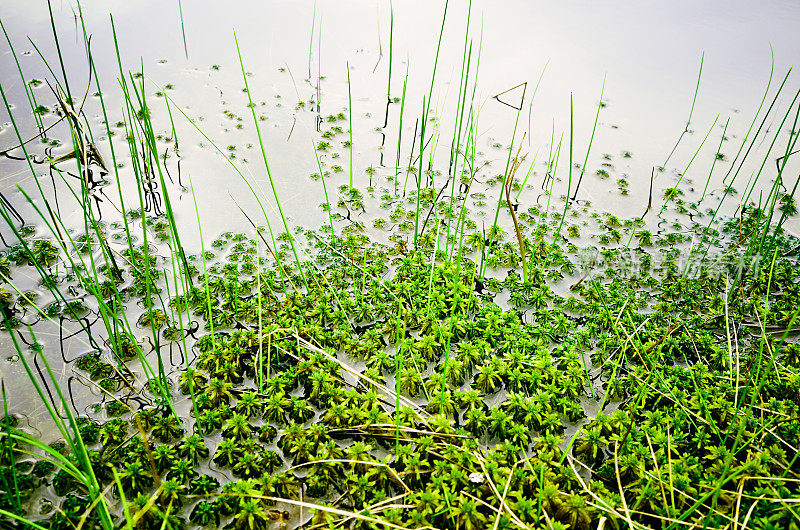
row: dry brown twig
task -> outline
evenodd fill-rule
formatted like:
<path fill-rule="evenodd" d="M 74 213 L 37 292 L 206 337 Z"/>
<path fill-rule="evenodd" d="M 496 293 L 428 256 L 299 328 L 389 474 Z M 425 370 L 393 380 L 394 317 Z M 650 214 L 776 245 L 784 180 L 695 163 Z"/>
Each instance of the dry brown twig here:
<path fill-rule="evenodd" d="M 520 253 L 522 264 L 523 276 L 523 280 L 527 281 L 527 274 L 526 253 L 524 240 L 520 230 L 518 221 L 511 199 L 510 195 L 513 184 L 515 174 L 527 156 L 527 153 L 520 158 L 519 157 L 526 133 L 524 134 L 512 163 L 512 165 L 504 183 L 504 188 L 509 209 L 514 225 L 520 249 Z"/>

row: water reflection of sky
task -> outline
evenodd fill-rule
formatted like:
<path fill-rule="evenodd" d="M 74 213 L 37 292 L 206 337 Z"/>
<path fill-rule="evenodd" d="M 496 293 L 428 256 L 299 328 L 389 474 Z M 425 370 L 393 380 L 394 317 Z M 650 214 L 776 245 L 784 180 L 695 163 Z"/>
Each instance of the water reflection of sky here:
<path fill-rule="evenodd" d="M 494 171 L 502 171 L 506 153 L 490 149 L 494 143 L 509 144 L 514 112 L 492 100 L 491 96 L 525 80 L 532 86 L 548 64 L 530 116 L 523 112 L 521 131 L 531 125 L 526 151 L 546 154 L 554 128 L 556 139 L 569 136 L 569 95 L 574 99 L 575 160 L 582 163 L 602 82 L 606 75 L 605 102 L 588 166 L 590 171 L 599 166 L 604 152 L 613 156 L 614 176 L 630 182 L 630 201 L 639 204 L 648 191 L 651 167 L 663 163 L 688 115 L 702 53 L 706 56 L 691 128 L 661 179 L 664 187 L 683 170 L 717 115 L 717 122 L 685 181 L 704 182 L 726 120 L 731 118 L 722 151 L 734 154 L 762 97 L 770 70 L 770 44 L 775 52 L 774 88 L 795 59 L 800 40 L 794 28 L 800 17 L 797 3 L 587 2 L 474 2 L 471 21 L 475 52 L 483 39 L 477 100 L 481 103 L 480 140 Z M 262 128 L 282 202 L 296 223 L 319 224 L 324 220 L 315 207 L 321 200 L 321 186 L 306 177 L 317 170 L 309 143 L 317 137 L 311 112 L 294 112 L 297 94 L 307 101 L 315 92 L 308 78 L 310 32 L 315 19 L 311 69 L 315 79 L 321 54 L 323 115 L 346 108 L 345 62 L 351 63 L 357 179 L 367 180 L 363 169 L 378 162 L 381 137 L 374 129 L 382 124 L 389 46 L 389 2 L 239 2 L 235 8 L 212 2 L 187 2 L 183 8 L 189 59 L 185 60 L 177 3 L 83 2 L 94 56 L 105 92 L 116 93 L 117 68 L 107 13 L 113 12 L 125 68 L 141 67 L 156 83 L 176 85 L 171 94 L 221 147 L 236 146 L 238 158 L 249 158 L 252 173 L 270 195 L 243 95 L 233 39 L 236 30 L 251 79 L 251 92 L 270 118 Z M 392 94 L 399 97 L 407 59 L 410 64 L 405 133 L 409 139 L 429 83 L 443 3 L 403 1 L 395 3 Z M 179 137 L 184 138 L 184 167 L 196 183 L 203 220 L 218 229 L 248 227 L 233 200 L 250 210 L 256 206 L 246 185 L 216 153 L 194 148 L 203 140 L 178 116 Z M 456 103 L 467 3 L 450 1 L 433 102 L 442 117 L 442 137 L 451 134 L 452 118 L 446 111 Z M 6 3 L 4 21 L 19 51 L 32 49 L 23 37 L 28 34 L 54 59 L 46 6 L 14 0 Z M 75 86 L 86 82 L 85 59 L 76 34 L 75 6 L 66 1 L 54 6 L 69 75 Z M 614 181 L 585 180 L 582 195 L 602 207 L 625 215 Z M 791 77 L 776 107 L 782 113 L 798 85 Z M 18 78 L 6 53 L 2 70 L 12 93 Z M 22 59 L 26 72 L 43 76 L 39 60 L 33 55 Z M 228 109 L 244 119 L 241 132 L 221 114 Z M 322 163 L 347 166 L 347 155 L 335 162 L 325 153 Z M 714 167 L 717 178 L 731 167 L 722 162 Z M 185 194 L 175 200 L 190 210 L 191 202 Z M 397 105 L 390 110 L 390 124 L 398 121 Z M 750 155 L 756 168 L 765 153 Z M 386 146 L 395 146 L 395 136 L 388 132 Z M 749 174 L 743 169 L 740 188 L 744 188 Z M 621 159 L 622 151 L 631 151 L 633 158 Z M 111 98 L 112 115 L 120 100 Z M 770 144 L 761 138 L 756 147 Z"/>

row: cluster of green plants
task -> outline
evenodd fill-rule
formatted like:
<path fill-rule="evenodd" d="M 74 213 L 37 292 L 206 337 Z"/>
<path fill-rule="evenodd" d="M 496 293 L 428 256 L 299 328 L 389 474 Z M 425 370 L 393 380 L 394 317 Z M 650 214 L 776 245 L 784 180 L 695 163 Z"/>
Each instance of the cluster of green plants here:
<path fill-rule="evenodd" d="M 771 264 L 744 270 L 740 260 L 707 267 L 701 275 L 685 275 L 678 261 L 682 237 L 651 250 L 667 257 L 632 271 L 625 269 L 623 247 L 607 249 L 603 266 L 565 291 L 562 275 L 576 276 L 576 250 L 562 249 L 548 239 L 559 220 L 530 228 L 529 276 L 523 281 L 515 264 L 490 264 L 496 273 L 482 277 L 480 260 L 463 246 L 452 259 L 436 248 L 411 249 L 375 244 L 363 232 L 329 238 L 307 231 L 313 260 L 302 265 L 313 284 L 300 288 L 301 271 L 293 268 L 286 236 L 277 263 L 258 257 L 256 242 L 232 233 L 211 245 L 226 254 L 203 274 L 193 268 L 194 287 L 168 303 L 203 320 L 205 329 L 192 347 L 197 357 L 176 378 L 173 394 L 183 394 L 189 410 L 178 419 L 164 406 L 137 406 L 112 388 L 106 423 L 76 417 L 75 429 L 86 446 L 86 460 L 120 524 L 137 528 L 231 525 L 232 528 L 268 528 L 274 521 L 297 517 L 297 508 L 311 509 L 310 525 L 591 528 L 602 522 L 611 527 L 657 527 L 671 524 L 723 527 L 745 517 L 754 528 L 789 528 L 796 523 L 792 500 L 798 495 L 800 347 L 785 337 L 797 317 L 800 271 L 789 254 L 798 240 L 785 236 L 775 240 Z M 51 485 L 62 499 L 57 507 L 51 506 L 37 517 L 38 526 L 65 528 L 80 524 L 102 525 L 87 488 L 67 467 L 29 456 L 15 416 L 5 416 L 3 511 L 25 515 L 25 501 L 40 486 Z M 112 366 L 87 353 L 75 363 L 93 379 L 110 374 Z M 729 223 L 721 230 L 725 241 L 735 241 L 752 231 L 755 218 Z M 487 264 L 493 256 L 518 255 L 498 240 L 482 250 Z M 600 228 L 628 224 L 601 216 Z M 71 453 L 62 458 L 74 467 L 82 463 Z M 292 517 L 276 506 L 296 504 Z"/>
<path fill-rule="evenodd" d="M 394 174 L 386 177 L 383 158 L 354 177 L 353 108 L 348 64 L 348 109 L 322 112 L 321 27 L 312 22 L 307 81 L 315 95 L 294 110 L 316 114 L 318 137 L 311 142 L 329 224 L 316 231 L 290 226 L 278 196 L 262 135 L 241 52 L 236 42 L 242 81 L 281 228 L 271 225 L 263 190 L 232 161 L 238 146 L 219 147 L 171 98 L 169 84 L 148 99 L 144 71 L 126 72 L 117 50 L 123 119 L 111 121 L 90 59 L 111 157 L 109 178 L 94 184 L 91 169 L 103 165 L 62 63 L 57 95 L 61 118 L 41 104 L 17 61 L 32 117 L 44 142 L 45 120 L 63 120 L 75 163 L 74 174 L 57 168 L 62 159 L 45 159 L 76 205 L 82 227 L 68 227 L 41 184 L 19 193 L 37 216 L 34 228 L 4 201 L 0 213 L 13 238 L 0 257 L 0 324 L 44 409 L 44 421 L 54 424 L 56 441 L 39 439 L 2 388 L 4 408 L 0 429 L 0 523 L 16 528 L 161 530 L 205 527 L 256 530 L 278 527 L 347 528 L 799 528 L 800 346 L 796 339 L 800 294 L 799 241 L 784 231 L 785 221 L 798 212 L 784 170 L 800 136 L 793 126 L 776 177 L 755 205 L 751 200 L 766 163 L 748 182 L 737 216 L 724 219 L 720 211 L 747 156 L 774 106 L 755 130 L 759 109 L 732 162 L 716 210 L 704 202 L 714 165 L 698 202 L 690 190 L 679 180 L 650 198 L 643 216 L 621 219 L 576 199 L 587 165 L 602 103 L 598 107 L 584 162 L 574 160 L 572 96 L 568 144 L 551 136 L 538 203 L 523 203 L 539 150 L 524 177 L 516 175 L 525 159 L 517 133 L 528 85 L 524 85 L 516 116 L 503 172 L 479 159 L 476 91 L 480 51 L 474 54 L 468 14 L 448 162 L 434 146 L 449 133 L 431 103 L 447 9 L 446 3 L 433 69 L 407 163 L 401 161 L 407 70 L 400 98 L 393 96 L 391 36 L 386 106 L 400 104 Z M 173 110 L 187 119 L 251 189 L 267 226 L 251 221 L 254 236 L 228 232 L 206 244 L 192 184 L 177 191 L 193 199 L 201 251 L 188 256 L 172 206 L 170 164 L 179 154 Z M 56 364 L 48 328 L 84 341 L 80 355 Z M 118 193 L 114 223 L 101 222 L 97 187 Z M 0 85 L 21 156 L 35 178 L 32 154 Z M 620 194 L 628 195 L 628 175 L 616 173 L 607 153 L 595 174 L 604 180 L 614 174 Z M 94 392 L 88 407 L 65 383 L 62 373 L 70 372 Z M 328 190 L 328 180 L 343 172 L 340 149 L 349 151 L 349 179 Z M 153 124 L 155 105 L 164 103 L 170 123 L 166 133 Z M 110 124 L 123 131 L 124 156 L 116 151 Z M 792 101 L 774 135 L 774 146 L 795 106 Z M 245 119 L 228 109 L 222 114 L 242 130 Z M 122 196 L 129 180 L 135 183 L 133 204 Z M 685 127 L 662 170 L 690 127 L 694 103 Z M 311 61 L 316 32 L 317 74 L 312 78 Z M 85 46 L 90 44 L 78 4 Z"/>

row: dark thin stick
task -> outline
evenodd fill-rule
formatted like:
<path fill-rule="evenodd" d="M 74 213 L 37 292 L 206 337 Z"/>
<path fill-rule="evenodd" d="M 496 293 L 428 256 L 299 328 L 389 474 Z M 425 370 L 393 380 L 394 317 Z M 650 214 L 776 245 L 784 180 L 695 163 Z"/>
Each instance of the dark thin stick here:
<path fill-rule="evenodd" d="M 251 218 L 241 207 L 234 199 L 234 202 L 238 208 L 248 221 L 255 230 L 259 237 L 273 256 L 274 259 L 280 264 L 280 263 L 277 257 L 270 246 L 261 233 L 261 232 Z"/>
<path fill-rule="evenodd" d="M 518 221 L 510 195 L 513 184 L 514 176 L 524 160 L 527 154 L 520 159 L 519 155 L 525 138 L 524 134 L 521 141 L 516 155 L 512 163 L 512 166 L 504 184 L 506 197 L 510 214 L 512 218 L 520 249 L 520 255 L 522 264 L 523 276 L 523 281 L 527 281 L 527 275 L 526 252 L 524 240 L 520 230 Z"/>
<path fill-rule="evenodd" d="M 373 75 L 374 74 L 383 57 L 381 37 L 379 8 L 376 4 L 376 13 L 378 33 L 379 52 L 379 56 L 377 61 L 372 71 Z"/>
<path fill-rule="evenodd" d="M 183 15 L 182 11 L 181 0 L 178 0 L 179 13 L 180 17 L 182 34 L 183 41 L 185 54 L 185 58 L 188 59 L 188 51 L 185 31 Z"/>
<path fill-rule="evenodd" d="M 298 100 L 299 101 L 303 100 L 302 99 L 300 95 L 294 78 L 288 63 L 285 63 L 285 65 L 286 69 L 289 74 L 293 84 Z"/>
<path fill-rule="evenodd" d="M 0 200 L 16 219 L 18 219 L 21 224 L 24 224 L 24 220 L 19 213 L 0 191 Z"/>
<path fill-rule="evenodd" d="M 604 75 L 600 98 L 596 112 L 596 114 L 584 162 L 582 166 L 578 181 L 571 200 L 575 201 L 579 189 L 585 172 L 594 138 L 600 110 L 603 106 L 603 97 L 606 78 Z"/>
<path fill-rule="evenodd" d="M 781 171 L 780 162 L 786 158 L 795 154 L 800 153 L 800 150 L 796 150 L 792 152 L 782 156 L 776 159 L 776 167 L 779 172 Z"/>
<path fill-rule="evenodd" d="M 414 150 L 416 143 L 418 126 L 419 124 L 419 120 L 418 117 L 415 121 L 415 128 L 414 133 L 412 139 L 412 144 L 408 164 L 405 169 L 406 177 L 403 190 L 405 195 L 408 180 L 409 168 L 412 166 L 412 162 L 414 154 Z"/>
<path fill-rule="evenodd" d="M 512 108 L 518 111 L 521 111 L 527 88 L 527 80 L 506 90 L 493 96 L 493 99 L 495 99 L 499 102 Z M 499 96 L 506 94 L 520 87 L 523 87 L 523 93 L 518 106 L 511 105 L 511 104 L 501 100 Z"/>
<path fill-rule="evenodd" d="M 650 185 L 649 194 L 648 204 L 646 209 L 641 216 L 639 220 L 643 220 L 646 215 L 650 210 L 652 205 L 653 191 L 653 185 L 655 173 L 655 167 L 653 167 L 651 171 Z"/>
<path fill-rule="evenodd" d="M 35 140 L 64 120 L 68 118 L 68 116 L 64 115 L 34 136 L 12 147 L 0 151 L 0 157 Z M 91 85 L 92 75 L 92 69 L 90 65 L 86 89 L 77 113 L 79 115 L 83 114 L 83 108 L 87 99 L 89 90 Z M 47 64 L 42 54 L 34 44 L 34 47 L 42 60 Z M 48 85 L 55 95 L 56 94 L 49 82 Z M 91 43 L 91 35 L 87 46 L 90 47 Z M 91 62 L 91 54 L 90 56 L 90 64 Z"/>
<path fill-rule="evenodd" d="M 441 188 L 433 202 L 431 207 L 428 212 L 424 221 L 421 229 L 420 234 L 424 233 L 427 223 L 432 213 L 436 206 L 436 205 L 442 194 L 446 189 L 450 181 L 446 181 L 443 187 Z"/>

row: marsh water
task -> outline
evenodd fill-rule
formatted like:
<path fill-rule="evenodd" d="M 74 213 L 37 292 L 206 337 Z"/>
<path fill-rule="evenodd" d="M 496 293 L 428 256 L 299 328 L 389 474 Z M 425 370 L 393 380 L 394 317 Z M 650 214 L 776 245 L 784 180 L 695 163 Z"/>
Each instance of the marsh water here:
<path fill-rule="evenodd" d="M 472 2 L 449 2 L 433 86 L 431 82 L 444 2 L 394 1 L 391 27 L 389 2 L 259 1 L 228 3 L 197 1 L 179 2 L 86 1 L 81 4 L 94 62 L 112 126 L 124 195 L 132 203 L 136 193 L 122 130 L 112 124 L 123 118 L 118 64 L 109 14 L 113 15 L 123 72 L 143 72 L 157 133 L 179 142 L 165 141 L 159 148 L 168 154 L 169 184 L 183 243 L 193 253 L 201 247 L 195 216 L 198 211 L 206 245 L 222 231 L 255 233 L 244 211 L 259 224 L 264 217 L 246 182 L 232 169 L 231 162 L 252 179 L 273 224 L 279 220 L 247 104 L 236 45 L 237 38 L 280 202 L 292 226 L 316 227 L 326 222 L 322 185 L 309 177 L 318 171 L 314 153 L 327 116 L 352 113 L 354 186 L 394 189 L 389 179 L 413 160 L 415 120 L 429 94 L 442 141 L 426 147 L 443 184 L 452 132 L 468 23 L 471 31 L 471 62 L 480 61 L 474 103 L 479 110 L 479 183 L 503 173 L 511 141 L 527 156 L 522 172 L 536 159 L 519 204 L 524 209 L 541 199 L 548 155 L 562 145 L 553 197 L 567 194 L 569 167 L 566 144 L 574 138 L 574 165 L 583 163 L 602 89 L 602 106 L 578 199 L 623 218 L 642 214 L 646 208 L 653 180 L 654 197 L 681 181 L 695 201 L 710 174 L 709 191 L 718 198 L 724 185 L 738 189 L 722 210 L 732 214 L 762 163 L 765 168 L 750 197 L 755 204 L 776 173 L 774 160 L 784 154 L 791 118 L 772 147 L 784 110 L 770 114 L 755 135 L 762 116 L 800 50 L 800 5 L 792 1 L 750 2 Z M 53 79 L 31 42 L 35 43 L 59 78 L 61 74 L 46 1 L 4 0 L 0 13 L 26 79 Z M 61 145 L 28 144 L 36 177 L 67 226 L 82 228 L 83 215 L 43 157 L 64 155 L 72 151 L 69 130 L 63 122 L 46 134 Z M 77 3 L 55 0 L 52 5 L 64 67 L 72 91 L 81 99 L 90 77 Z M 36 224 L 35 214 L 17 187 L 34 194 L 36 183 L 18 148 L 0 160 L 0 191 L 25 222 Z M 9 44 L 0 45 L 0 79 L 23 139 L 37 133 Z M 4 337 L 0 368 L 12 410 L 34 416 L 37 399 Z M 351 162 L 341 136 L 319 155 L 331 188 L 348 182 Z M 103 156 L 111 160 L 99 101 L 93 84 L 83 107 Z M 88 348 L 79 336 L 65 339 L 63 330 L 42 329 L 40 339 L 49 348 L 69 351 L 62 359 L 73 359 Z M 103 185 L 96 207 L 108 223 L 120 219 L 114 205 L 116 184 Z M 38 102 L 51 110 L 42 116 L 45 125 L 56 121 L 54 96 L 46 82 L 33 89 Z M 0 111 L 0 151 L 19 143 L 7 110 Z M 751 132 L 752 152 L 740 168 L 734 158 L 766 93 L 765 104 Z M 791 74 L 774 106 L 787 109 L 800 84 Z M 399 128 L 401 105 L 386 98 L 400 98 L 407 73 L 403 128 Z M 173 104 L 174 127 L 160 91 L 167 92 Z M 786 174 L 796 177 L 799 163 L 790 159 Z M 528 83 L 519 114 L 514 108 L 522 95 L 520 83 Z M 500 187 L 486 185 L 486 196 L 495 197 Z M 3 226 L 4 241 L 13 245 L 13 234 Z M 362 219 L 383 213 L 369 206 Z M 402 131 L 399 164 L 396 157 L 398 131 Z M 57 165 L 64 171 L 74 170 L 74 161 Z M 606 168 L 610 178 L 597 178 L 596 170 Z M 795 220 L 786 227 L 796 235 L 800 228 Z M 34 279 L 20 289 L 37 289 Z M 59 366 L 68 379 L 67 363 Z M 347 131 L 348 120 L 337 122 Z"/>

